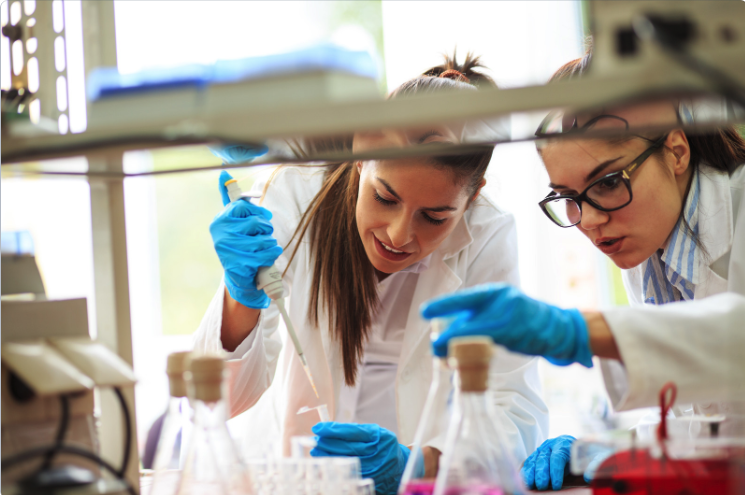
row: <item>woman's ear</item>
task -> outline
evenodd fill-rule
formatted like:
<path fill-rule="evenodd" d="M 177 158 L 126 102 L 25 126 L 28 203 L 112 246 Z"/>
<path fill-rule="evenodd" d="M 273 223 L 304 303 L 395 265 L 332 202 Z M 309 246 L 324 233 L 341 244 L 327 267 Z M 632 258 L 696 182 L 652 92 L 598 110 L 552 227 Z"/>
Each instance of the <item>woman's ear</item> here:
<path fill-rule="evenodd" d="M 482 178 L 481 182 L 473 195 L 470 199 L 469 203 L 475 201 L 479 195 L 482 188 L 484 187 L 486 183 L 486 179 Z"/>
<path fill-rule="evenodd" d="M 673 171 L 674 171 L 675 175 L 681 175 L 687 170 L 690 163 L 690 146 L 684 131 L 681 129 L 675 129 L 669 134 L 666 144 L 674 153 L 676 160 Z"/>
<path fill-rule="evenodd" d="M 362 168 L 362 161 L 357 161 L 355 164 L 356 168 L 358 172 L 358 174 L 361 174 Z"/>

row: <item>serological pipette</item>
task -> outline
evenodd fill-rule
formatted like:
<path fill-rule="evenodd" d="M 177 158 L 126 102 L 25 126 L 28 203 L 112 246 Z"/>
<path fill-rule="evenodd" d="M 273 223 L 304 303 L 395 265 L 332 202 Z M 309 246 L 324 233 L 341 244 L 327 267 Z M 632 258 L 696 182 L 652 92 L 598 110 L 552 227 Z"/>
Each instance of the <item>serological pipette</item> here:
<path fill-rule="evenodd" d="M 293 325 L 286 311 L 284 301 L 284 289 L 282 281 L 282 275 L 275 265 L 268 267 L 262 267 L 258 269 L 256 279 L 256 285 L 258 290 L 264 290 L 268 297 L 273 300 L 279 310 L 295 349 L 314 392 L 318 399 L 319 397 L 316 387 L 301 345 L 298 338 Z M 229 198 L 231 202 L 245 198 L 256 196 L 244 196 L 243 192 L 238 184 L 236 179 L 231 179 L 225 182 Z"/>

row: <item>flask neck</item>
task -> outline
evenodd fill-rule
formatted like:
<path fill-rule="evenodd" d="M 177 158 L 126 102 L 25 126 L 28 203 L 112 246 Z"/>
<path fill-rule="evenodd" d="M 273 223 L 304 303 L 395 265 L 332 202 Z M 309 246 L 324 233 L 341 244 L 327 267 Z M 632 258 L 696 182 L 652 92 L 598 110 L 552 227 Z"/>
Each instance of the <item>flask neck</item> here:
<path fill-rule="evenodd" d="M 458 398 L 458 402 L 460 413 L 463 418 L 475 417 L 482 417 L 489 414 L 489 409 L 485 392 L 467 391 L 460 391 Z"/>
<path fill-rule="evenodd" d="M 227 404 L 223 399 L 215 401 L 193 400 L 194 420 L 195 426 L 202 427 L 217 427 L 221 425 L 225 425 L 228 419 L 227 412 Z"/>

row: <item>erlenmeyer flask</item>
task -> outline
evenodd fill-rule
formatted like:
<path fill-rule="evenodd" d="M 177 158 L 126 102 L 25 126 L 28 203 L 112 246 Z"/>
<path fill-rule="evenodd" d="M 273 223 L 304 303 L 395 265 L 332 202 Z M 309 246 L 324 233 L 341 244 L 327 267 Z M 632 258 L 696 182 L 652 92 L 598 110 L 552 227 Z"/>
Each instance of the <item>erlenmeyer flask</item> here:
<path fill-rule="evenodd" d="M 189 352 L 176 352 L 168 356 L 166 371 L 169 379 L 170 398 L 167 412 L 162 425 L 161 433 L 159 438 L 153 467 L 155 471 L 152 484 L 151 493 L 159 495 L 173 495 L 178 492 L 179 483 L 181 478 L 181 472 L 179 468 L 180 451 L 184 438 L 182 430 L 182 418 L 181 407 L 182 399 L 187 396 L 186 384 L 184 378 L 186 363 Z"/>
<path fill-rule="evenodd" d="M 249 494 L 250 487 L 245 467 L 239 458 L 237 451 L 226 425 L 227 415 L 224 362 L 222 358 L 210 356 L 199 356 L 189 358 L 185 375 L 188 393 L 194 407 L 194 426 L 190 439 L 178 495 L 242 495 Z"/>
<path fill-rule="evenodd" d="M 453 371 L 448 365 L 446 357 L 433 356 L 433 371 L 432 380 L 425 404 L 417 429 L 409 458 L 406 465 L 399 488 L 399 495 L 429 495 L 433 493 L 438 460 L 443 448 L 449 415 L 437 414 L 433 412 L 436 403 L 451 405 L 453 397 L 453 389 L 452 385 Z M 447 325 L 448 321 L 440 318 L 432 319 L 431 340 L 435 340 Z M 426 455 L 430 461 L 425 463 L 425 452 L 429 449 Z"/>
<path fill-rule="evenodd" d="M 485 337 L 466 337 L 451 340 L 449 344 L 449 365 L 458 371 L 459 392 L 451 419 L 435 485 L 434 495 L 513 495 L 525 493 L 513 456 L 498 427 L 500 421 L 494 414 L 487 397 L 489 365 L 492 354 L 492 341 Z"/>

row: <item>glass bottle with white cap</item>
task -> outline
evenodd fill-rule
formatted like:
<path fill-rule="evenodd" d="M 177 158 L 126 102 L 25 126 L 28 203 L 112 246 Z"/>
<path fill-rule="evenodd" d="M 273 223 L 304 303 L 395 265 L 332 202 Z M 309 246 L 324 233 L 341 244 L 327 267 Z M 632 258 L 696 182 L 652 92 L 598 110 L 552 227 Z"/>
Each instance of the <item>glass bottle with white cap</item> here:
<path fill-rule="evenodd" d="M 457 370 L 459 393 L 447 433 L 447 437 L 434 488 L 434 495 L 492 495 L 523 494 L 524 490 L 513 456 L 498 427 L 500 421 L 496 418 L 487 395 L 490 364 L 493 352 L 493 344 L 488 337 L 465 337 L 452 339 L 449 343 L 448 358 L 450 366 Z"/>
<path fill-rule="evenodd" d="M 226 372 L 224 360 L 220 357 L 191 355 L 187 361 L 185 376 L 188 394 L 194 408 L 194 426 L 189 442 L 178 495 L 242 495 L 251 493 L 245 467 L 239 457 L 237 449 L 231 437 L 226 424 L 228 417 L 226 395 Z"/>

